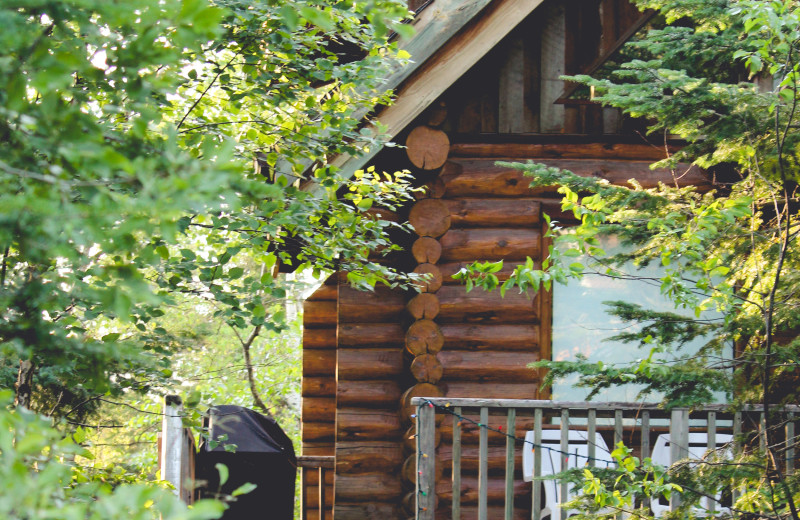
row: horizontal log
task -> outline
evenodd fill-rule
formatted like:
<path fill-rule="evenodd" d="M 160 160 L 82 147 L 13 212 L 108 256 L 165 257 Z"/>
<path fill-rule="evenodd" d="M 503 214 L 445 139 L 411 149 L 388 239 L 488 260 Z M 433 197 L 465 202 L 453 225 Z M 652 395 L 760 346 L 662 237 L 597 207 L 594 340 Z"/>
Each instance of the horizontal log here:
<path fill-rule="evenodd" d="M 435 294 L 429 293 L 420 293 L 415 296 L 408 302 L 406 307 L 409 313 L 413 318 L 418 320 L 423 319 L 433 320 L 438 315 L 440 306 L 438 298 Z"/>
<path fill-rule="evenodd" d="M 456 398 L 475 398 L 477 397 L 491 399 L 538 399 L 539 383 L 494 383 L 490 385 L 479 382 L 472 382 L 452 381 L 440 383 L 445 392 L 447 397 Z"/>
<path fill-rule="evenodd" d="M 462 474 L 477 474 L 479 467 L 480 454 L 478 445 L 465 445 L 461 447 L 461 464 Z M 499 475 L 505 475 L 506 447 L 498 445 L 489 447 L 488 452 L 487 464 L 490 474 Z M 443 444 L 437 450 L 436 454 L 437 458 L 436 463 L 444 467 L 446 475 L 452 473 L 452 445 L 448 444 Z M 521 472 L 522 464 L 522 444 L 518 442 L 515 451 L 515 472 Z"/>
<path fill-rule="evenodd" d="M 306 300 L 303 307 L 303 323 L 305 328 L 314 328 L 335 326 L 337 319 L 337 305 L 335 301 L 320 301 Z"/>
<path fill-rule="evenodd" d="M 425 319 L 416 321 L 410 325 L 405 335 L 405 347 L 408 352 L 414 356 L 418 356 L 427 353 L 434 354 L 440 351 L 444 343 L 444 338 L 439 327 L 434 321 Z"/>
<path fill-rule="evenodd" d="M 537 194 L 553 192 L 551 187 L 533 189 L 529 187 L 531 180 L 523 175 L 521 170 L 495 165 L 495 160 L 479 159 L 454 159 L 449 161 L 457 164 L 460 168 L 449 168 L 446 175 L 441 176 L 446 187 L 445 198 L 450 198 L 492 196 L 497 197 L 529 197 Z M 588 160 L 574 159 L 555 160 L 551 159 L 542 159 L 535 162 L 571 171 L 580 176 L 606 179 L 613 184 L 629 186 L 628 180 L 634 178 L 645 188 L 654 188 L 660 183 L 675 184 L 671 170 L 665 169 L 650 170 L 650 161 L 634 161 L 595 159 Z M 710 182 L 700 168 L 681 164 L 676 169 L 680 178 L 679 186 L 709 186 Z"/>
<path fill-rule="evenodd" d="M 487 292 L 480 288 L 475 288 L 467 293 L 465 286 L 443 286 L 436 294 L 440 303 L 440 310 L 437 320 L 441 323 L 465 323 L 469 322 L 486 323 L 530 323 L 538 321 L 539 302 L 534 293 L 530 295 L 513 290 L 507 292 L 503 297 L 498 289 Z"/>
<path fill-rule="evenodd" d="M 303 455 L 316 456 L 333 456 L 335 452 L 333 442 L 324 442 L 309 440 L 303 440 L 301 445 Z"/>
<path fill-rule="evenodd" d="M 443 263 L 438 266 L 441 270 L 444 284 L 459 285 L 464 285 L 463 281 L 452 279 L 453 275 L 466 268 L 474 262 L 469 261 L 456 262 Z M 525 261 L 504 261 L 500 271 L 493 273 L 501 281 L 505 281 L 513 272 L 517 266 L 525 264 Z M 535 261 L 535 267 L 540 269 L 540 263 Z"/>
<path fill-rule="evenodd" d="M 311 422 L 301 421 L 301 435 L 303 442 L 333 442 L 335 439 L 336 428 L 334 422 Z"/>
<path fill-rule="evenodd" d="M 302 382 L 301 395 L 304 397 L 334 397 L 336 393 L 336 382 L 334 377 L 303 377 Z"/>
<path fill-rule="evenodd" d="M 440 168 L 446 161 L 449 153 L 450 145 L 449 139 L 446 133 L 438 129 L 423 125 L 415 128 L 410 132 L 406 140 L 406 152 L 411 162 L 418 168 L 426 170 L 432 170 Z"/>
<path fill-rule="evenodd" d="M 345 380 L 378 380 L 382 381 L 395 379 L 403 375 L 404 371 L 403 355 L 402 350 L 393 348 L 385 349 L 351 349 L 339 348 L 338 353 L 337 377 L 340 383 Z"/>
<path fill-rule="evenodd" d="M 403 314 L 407 297 L 401 292 L 381 286 L 376 287 L 374 291 L 360 291 L 347 286 L 341 286 L 339 293 L 339 306 L 338 311 L 339 323 L 390 323 L 398 320 Z"/>
<path fill-rule="evenodd" d="M 345 347 L 386 347 L 390 346 L 403 347 L 405 340 L 405 331 L 399 323 L 340 323 L 338 330 L 338 343 L 340 348 Z M 405 306 L 400 306 L 401 310 Z"/>
<path fill-rule="evenodd" d="M 308 301 L 335 301 L 337 298 L 338 290 L 338 286 L 336 283 L 328 284 L 326 283 L 322 285 L 307 298 L 305 299 Z"/>
<path fill-rule="evenodd" d="M 384 408 L 390 408 L 396 405 L 402 394 L 401 386 L 395 381 L 357 381 L 339 380 L 337 387 L 337 392 L 336 397 L 338 406 L 345 407 Z"/>
<path fill-rule="evenodd" d="M 539 224 L 541 212 L 541 203 L 535 200 L 523 198 L 515 199 L 467 198 L 465 199 L 449 199 L 445 201 L 450 211 L 452 228 L 473 227 L 531 227 Z"/>
<path fill-rule="evenodd" d="M 443 374 L 443 366 L 435 354 L 421 354 L 414 358 L 410 366 L 410 370 L 416 381 L 421 382 L 435 384 L 440 380 Z"/>
<path fill-rule="evenodd" d="M 335 374 L 336 370 L 336 356 L 337 354 L 335 350 L 323 350 L 303 349 L 303 376 L 331 376 Z"/>
<path fill-rule="evenodd" d="M 657 161 L 668 158 L 664 146 L 645 143 L 640 144 L 632 143 L 605 143 L 601 142 L 587 143 L 566 143 L 462 143 L 452 144 L 450 148 L 450 156 L 456 158 L 462 157 L 475 158 L 513 158 L 526 160 L 547 159 L 615 159 Z M 678 145 L 672 145 L 668 147 L 670 155 L 680 149 Z"/>
<path fill-rule="evenodd" d="M 449 229 L 451 224 L 450 211 L 446 204 L 441 199 L 421 199 L 412 208 L 409 214 L 409 222 L 418 236 L 427 236 L 435 238 L 442 235 Z"/>
<path fill-rule="evenodd" d="M 329 328 L 304 328 L 303 333 L 303 348 L 312 349 L 336 349 L 336 332 L 335 323 Z"/>
<path fill-rule="evenodd" d="M 459 351 L 443 350 L 438 356 L 444 368 L 443 381 L 471 381 L 482 382 L 486 381 L 509 382 L 538 382 L 539 378 L 538 371 L 528 368 L 528 364 L 539 360 L 538 352 Z"/>
<path fill-rule="evenodd" d="M 440 238 L 442 249 L 441 262 L 505 260 L 511 261 L 518 260 L 524 260 L 528 257 L 538 259 L 541 252 L 541 232 L 537 229 L 491 228 L 471 228 L 469 229 L 451 229 Z"/>
<path fill-rule="evenodd" d="M 335 517 L 338 520 L 389 520 L 400 518 L 400 507 L 396 501 L 388 501 L 384 503 L 374 500 L 366 500 L 362 502 L 356 502 L 350 503 L 346 502 L 337 493 L 336 502 L 334 508 L 334 517 L 326 517 L 329 520 Z M 307 520 L 312 520 L 310 516 Z"/>
<path fill-rule="evenodd" d="M 398 442 L 370 441 L 360 442 L 338 442 L 336 449 L 336 474 L 357 474 L 373 472 L 384 472 L 396 474 L 402 465 L 404 460 L 402 443 Z"/>
<path fill-rule="evenodd" d="M 488 441 L 490 445 L 498 445 L 505 446 L 507 436 L 503 433 L 499 433 L 498 429 L 506 433 L 507 418 L 505 414 L 500 415 L 490 414 L 489 419 Z M 479 415 L 467 412 L 464 416 L 472 420 L 461 420 L 462 444 L 467 445 L 475 445 L 479 444 L 480 430 L 478 426 Z M 527 431 L 532 430 L 534 426 L 534 420 L 532 416 L 524 416 L 517 413 L 514 436 L 518 438 L 524 438 Z M 441 434 L 442 445 L 452 444 L 453 419 L 449 414 L 444 414 L 445 418 L 437 429 Z"/>
<path fill-rule="evenodd" d="M 396 474 L 368 473 L 364 474 L 337 474 L 335 479 L 336 505 L 340 502 L 384 502 L 391 501 L 398 502 L 402 495 L 402 486 L 400 477 Z M 338 510 L 335 517 L 339 518 Z"/>
<path fill-rule="evenodd" d="M 471 350 L 480 351 L 487 350 L 510 351 L 538 351 L 539 341 L 539 326 L 535 324 L 476 324 L 442 323 L 440 328 L 444 337 L 444 350 Z"/>
<path fill-rule="evenodd" d="M 460 491 L 461 503 L 464 505 L 476 505 L 478 502 L 478 477 L 462 475 Z M 505 478 L 502 476 L 490 476 L 487 480 L 487 498 L 489 503 L 502 505 L 505 501 Z M 436 493 L 442 505 L 448 504 L 452 503 L 452 483 L 450 478 L 444 478 L 436 481 Z M 529 505 L 531 493 L 531 484 L 520 479 L 514 480 L 514 494 L 515 500 L 526 500 Z M 494 517 L 496 518 L 502 518 L 502 516 Z"/>
<path fill-rule="evenodd" d="M 302 415 L 303 421 L 312 422 L 335 422 L 336 401 L 336 397 L 304 397 L 302 400 Z"/>
<path fill-rule="evenodd" d="M 440 259 L 442 248 L 438 240 L 430 237 L 421 237 L 412 244 L 412 255 L 418 263 L 429 263 L 434 264 Z"/>
<path fill-rule="evenodd" d="M 396 410 L 389 411 L 358 408 L 339 408 L 336 417 L 337 425 L 337 442 L 348 441 L 370 440 L 379 441 L 400 441 L 403 432 L 398 414 Z"/>
<path fill-rule="evenodd" d="M 418 265 L 414 270 L 413 273 L 427 276 L 422 280 L 416 283 L 417 286 L 421 292 L 436 292 L 442 285 L 443 281 L 441 271 L 436 265 L 428 263 Z"/>

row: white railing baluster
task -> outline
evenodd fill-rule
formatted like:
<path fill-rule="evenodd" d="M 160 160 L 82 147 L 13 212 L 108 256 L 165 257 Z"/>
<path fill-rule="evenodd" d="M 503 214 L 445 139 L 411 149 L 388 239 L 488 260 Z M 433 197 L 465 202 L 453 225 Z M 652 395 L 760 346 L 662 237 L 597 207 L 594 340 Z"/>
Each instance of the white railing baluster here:
<path fill-rule="evenodd" d="M 569 451 L 569 412 L 568 408 L 561 409 L 560 440 L 560 450 L 559 457 L 561 461 L 560 467 L 560 471 L 565 471 L 569 468 L 568 464 L 569 460 L 568 449 Z M 560 520 L 566 520 L 568 511 L 562 506 L 567 501 L 568 497 L 569 485 L 565 478 L 560 481 L 560 490 L 558 500 L 560 508 Z"/>
<path fill-rule="evenodd" d="M 741 437 L 742 433 L 742 412 L 735 412 L 733 420 L 733 452 L 734 458 L 738 457 L 742 451 Z M 731 492 L 732 502 L 734 505 L 740 496 L 740 491 L 734 487 Z"/>
<path fill-rule="evenodd" d="M 488 408 L 482 407 L 480 410 L 480 425 L 482 425 L 479 429 L 479 469 L 478 492 L 479 497 L 478 510 L 478 520 L 487 520 L 488 514 L 488 431 L 489 417 Z"/>
<path fill-rule="evenodd" d="M 540 479 L 542 462 L 541 458 L 542 454 L 541 446 L 542 438 L 542 417 L 543 413 L 541 408 L 536 408 L 534 412 L 534 445 L 533 450 L 534 458 L 534 467 L 532 485 L 532 520 L 540 520 L 542 507 L 541 484 Z"/>
<path fill-rule="evenodd" d="M 515 458 L 515 441 L 514 437 L 516 429 L 516 408 L 509 408 L 507 416 L 506 432 L 508 436 L 506 440 L 505 491 L 505 520 L 513 520 L 514 498 L 514 480 Z"/>
<path fill-rule="evenodd" d="M 785 431 L 786 439 L 786 472 L 788 476 L 794 472 L 795 436 L 794 412 L 788 412 L 787 414 Z"/>
<path fill-rule="evenodd" d="M 714 457 L 718 456 L 716 441 L 716 412 L 710 410 L 707 415 L 707 446 L 711 451 L 710 455 Z M 707 498 L 702 501 L 706 502 L 707 508 L 709 512 L 709 516 L 714 516 L 716 509 L 716 500 L 712 498 Z"/>
<path fill-rule="evenodd" d="M 650 438 L 650 412 L 644 409 L 641 413 L 642 420 L 641 423 L 641 429 L 640 456 L 642 460 L 647 457 L 651 457 Z M 642 502 L 642 507 L 649 511 L 650 505 L 650 498 L 645 496 Z"/>
<path fill-rule="evenodd" d="M 453 456 L 452 465 L 452 520 L 460 520 L 461 516 L 461 503 L 460 505 L 461 494 L 461 408 L 455 406 L 453 418 L 453 439 L 452 452 Z"/>
<path fill-rule="evenodd" d="M 671 465 L 684 458 L 688 457 L 688 409 L 677 408 L 672 410 L 670 425 L 670 463 Z M 670 495 L 670 511 L 675 511 L 679 505 L 681 501 L 679 493 L 673 491 Z"/>

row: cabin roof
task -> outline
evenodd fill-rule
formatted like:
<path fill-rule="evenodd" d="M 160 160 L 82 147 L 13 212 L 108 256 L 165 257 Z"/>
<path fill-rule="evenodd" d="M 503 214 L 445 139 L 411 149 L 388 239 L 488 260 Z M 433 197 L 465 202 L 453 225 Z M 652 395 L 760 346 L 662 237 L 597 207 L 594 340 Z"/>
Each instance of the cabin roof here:
<path fill-rule="evenodd" d="M 411 59 L 406 65 L 399 65 L 388 74 L 382 86 L 384 90 L 395 90 L 395 100 L 393 104 L 380 111 L 376 118 L 384 127 L 382 133 L 392 138 L 397 135 L 504 38 L 545 0 L 436 0 L 422 6 L 412 23 L 416 31 L 413 37 L 398 46 L 411 55 Z M 332 160 L 331 165 L 337 167 L 348 177 L 369 162 L 383 147 L 376 146 L 358 157 L 342 154 Z M 313 191 L 317 188 L 312 179 L 304 188 Z"/>

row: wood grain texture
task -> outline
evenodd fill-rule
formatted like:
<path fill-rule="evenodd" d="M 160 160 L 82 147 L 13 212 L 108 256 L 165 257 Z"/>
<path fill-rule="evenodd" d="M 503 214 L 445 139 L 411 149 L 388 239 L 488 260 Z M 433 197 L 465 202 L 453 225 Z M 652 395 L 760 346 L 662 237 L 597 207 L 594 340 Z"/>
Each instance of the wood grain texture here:
<path fill-rule="evenodd" d="M 339 380 L 392 380 L 402 375 L 404 370 L 402 350 L 396 348 L 378 349 L 353 349 L 339 348 L 338 356 L 337 376 Z"/>
<path fill-rule="evenodd" d="M 348 441 L 401 441 L 402 432 L 399 414 L 395 411 L 362 409 L 358 408 L 338 408 L 336 418 L 336 436 L 337 442 Z"/>
<path fill-rule="evenodd" d="M 409 301 L 406 307 L 410 315 L 415 319 L 427 319 L 432 320 L 438 315 L 440 308 L 439 298 L 435 294 L 429 293 L 419 293 L 410 300 Z"/>
<path fill-rule="evenodd" d="M 405 335 L 405 347 L 408 352 L 415 356 L 426 354 L 434 354 L 440 351 L 444 343 L 444 337 L 438 325 L 432 320 L 423 319 L 412 323 Z"/>
<path fill-rule="evenodd" d="M 302 341 L 304 349 L 336 349 L 336 330 L 335 326 L 330 328 L 304 328 Z"/>
<path fill-rule="evenodd" d="M 302 382 L 301 395 L 304 397 L 330 397 L 335 396 L 336 390 L 336 380 L 330 377 L 303 377 Z"/>
<path fill-rule="evenodd" d="M 445 339 L 444 349 L 449 350 L 459 350 L 482 351 L 489 350 L 512 351 L 538 351 L 539 327 L 536 323 L 518 324 L 476 324 L 454 323 L 441 323 L 440 328 Z"/>
<path fill-rule="evenodd" d="M 459 381 L 441 382 L 442 387 L 445 391 L 447 397 L 456 398 L 460 398 L 464 397 L 469 398 L 473 397 L 490 398 L 523 399 L 536 398 L 539 387 L 539 383 L 494 383 L 490 385 L 479 382 Z"/>
<path fill-rule="evenodd" d="M 400 386 L 396 381 L 378 381 L 366 380 L 360 381 L 340 380 L 337 385 L 336 392 L 336 406 L 343 407 L 386 408 L 393 408 L 396 404 L 403 393 Z"/>
<path fill-rule="evenodd" d="M 469 198 L 445 200 L 450 212 L 451 224 L 452 228 L 471 227 L 527 227 L 536 225 L 540 222 L 541 208 L 541 203 L 536 200 L 523 198 L 513 199 Z"/>
<path fill-rule="evenodd" d="M 406 140 L 406 152 L 409 159 L 415 167 L 425 170 L 434 170 L 439 168 L 446 162 L 449 152 L 450 142 L 446 133 L 438 129 L 423 125 L 415 128 L 410 132 Z"/>
<path fill-rule="evenodd" d="M 423 354 L 415 357 L 410 366 L 411 373 L 418 382 L 422 382 L 435 384 L 441 379 L 443 372 L 443 366 L 435 354 Z"/>
<path fill-rule="evenodd" d="M 452 229 L 440 238 L 442 249 L 441 262 L 471 261 L 524 260 L 528 257 L 538 258 L 541 250 L 541 232 L 537 229 L 495 228 L 471 228 L 467 229 Z"/>
<path fill-rule="evenodd" d="M 405 295 L 400 291 L 383 286 L 378 286 L 372 291 L 360 291 L 351 287 L 343 285 L 339 291 L 339 306 L 338 311 L 339 323 L 390 323 L 396 321 L 402 316 L 405 306 Z"/>
<path fill-rule="evenodd" d="M 422 237 L 417 239 L 412 246 L 412 255 L 418 263 L 428 263 L 435 264 L 441 256 L 441 244 L 436 239 L 429 237 Z"/>
<path fill-rule="evenodd" d="M 401 347 L 404 343 L 405 331 L 399 323 L 340 323 L 338 333 L 338 341 L 339 347 L 381 347 L 396 346 Z"/>
<path fill-rule="evenodd" d="M 531 295 L 512 290 L 508 292 L 503 296 L 496 290 L 488 292 L 480 288 L 475 288 L 468 292 L 461 286 L 450 285 L 441 287 L 437 294 L 440 304 L 438 323 L 534 323 L 538 322 L 539 303 L 535 293 Z"/>
<path fill-rule="evenodd" d="M 332 376 L 336 370 L 336 350 L 319 350 L 303 349 L 303 372 L 304 376 Z"/>
<path fill-rule="evenodd" d="M 329 327 L 336 324 L 337 314 L 337 306 L 335 301 L 323 301 L 307 300 L 303 306 L 303 324 L 305 328 L 320 328 Z"/>
<path fill-rule="evenodd" d="M 395 473 L 399 470 L 404 460 L 402 442 L 369 441 L 354 442 L 350 441 L 338 443 L 336 449 L 336 468 L 337 474 L 360 474 L 380 471 L 384 472 Z"/>
<path fill-rule="evenodd" d="M 438 355 L 444 369 L 443 382 L 460 381 L 489 382 L 489 381 L 530 383 L 539 381 L 538 372 L 528 367 L 529 364 L 539 360 L 538 353 L 534 352 L 462 351 L 443 350 Z"/>
<path fill-rule="evenodd" d="M 646 143 L 585 142 L 576 140 L 575 142 L 541 143 L 456 143 L 451 145 L 450 152 L 450 158 L 484 158 L 534 160 L 541 159 L 608 159 L 637 160 L 654 162 L 667 158 L 667 151 L 671 156 L 681 148 L 678 144 L 672 143 L 666 146 Z M 449 170 L 451 161 L 445 166 Z"/>
<path fill-rule="evenodd" d="M 427 276 L 424 279 L 415 283 L 421 292 L 425 292 L 429 293 L 436 292 L 442 285 L 443 281 L 441 271 L 439 267 L 430 263 L 425 263 L 417 266 L 413 271 L 414 273 Z"/>
<path fill-rule="evenodd" d="M 335 422 L 336 399 L 333 397 L 304 397 L 302 400 L 302 416 L 304 421 L 315 422 Z"/>
<path fill-rule="evenodd" d="M 450 213 L 446 204 L 438 199 L 422 199 L 415 204 L 411 210 L 409 216 L 409 222 L 419 236 L 439 237 L 450 228 Z"/>

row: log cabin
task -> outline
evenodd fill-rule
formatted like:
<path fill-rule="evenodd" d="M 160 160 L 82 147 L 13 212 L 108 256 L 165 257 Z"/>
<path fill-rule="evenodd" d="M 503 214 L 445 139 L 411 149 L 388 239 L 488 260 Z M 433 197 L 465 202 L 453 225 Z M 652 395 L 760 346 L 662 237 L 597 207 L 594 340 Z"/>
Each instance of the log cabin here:
<path fill-rule="evenodd" d="M 369 294 L 350 288 L 342 276 L 333 274 L 304 304 L 302 404 L 302 455 L 334 457 L 333 471 L 305 472 L 302 483 L 304 518 L 318 518 L 321 508 L 326 519 L 405 519 L 415 517 L 417 467 L 412 397 L 507 399 L 545 399 L 551 396 L 540 388 L 541 375 L 526 365 L 553 356 L 553 300 L 549 291 L 531 295 L 468 292 L 452 278 L 463 266 L 474 261 L 504 260 L 501 278 L 529 257 L 540 263 L 549 247 L 543 233 L 543 212 L 565 221 L 556 190 L 531 189 L 519 171 L 494 165 L 497 160 L 535 161 L 623 184 L 634 177 L 646 188 L 675 180 L 671 171 L 648 168 L 678 143 L 648 141 L 641 122 L 626 118 L 616 109 L 604 108 L 560 78 L 563 74 L 591 73 L 615 55 L 625 41 L 647 24 L 653 14 L 640 12 L 626 0 L 433 0 L 412 3 L 416 35 L 401 46 L 411 53 L 413 62 L 391 74 L 385 85 L 396 91 L 396 102 L 376 115 L 398 146 L 372 149 L 365 157 L 337 157 L 333 163 L 349 173 L 372 164 L 380 171 L 411 170 L 426 191 L 399 213 L 383 212 L 382 218 L 409 221 L 416 234 L 396 237 L 406 252 L 388 260 L 397 268 L 431 275 L 418 293 L 379 288 Z M 477 445 L 475 429 L 464 429 L 460 507 L 465 519 L 476 512 Z M 505 449 L 502 440 L 489 436 L 488 518 L 503 518 L 504 479 Z M 452 456 L 450 423 L 437 428 L 437 500 L 443 512 L 453 501 L 450 479 L 443 469 Z M 516 518 L 531 515 L 531 488 L 518 477 L 513 484 Z M 700 170 L 690 169 L 680 177 L 681 184 L 708 185 L 711 181 Z M 523 437 L 533 424 L 533 415 L 516 417 L 516 434 Z M 492 417 L 490 423 L 505 424 L 505 417 Z"/>

